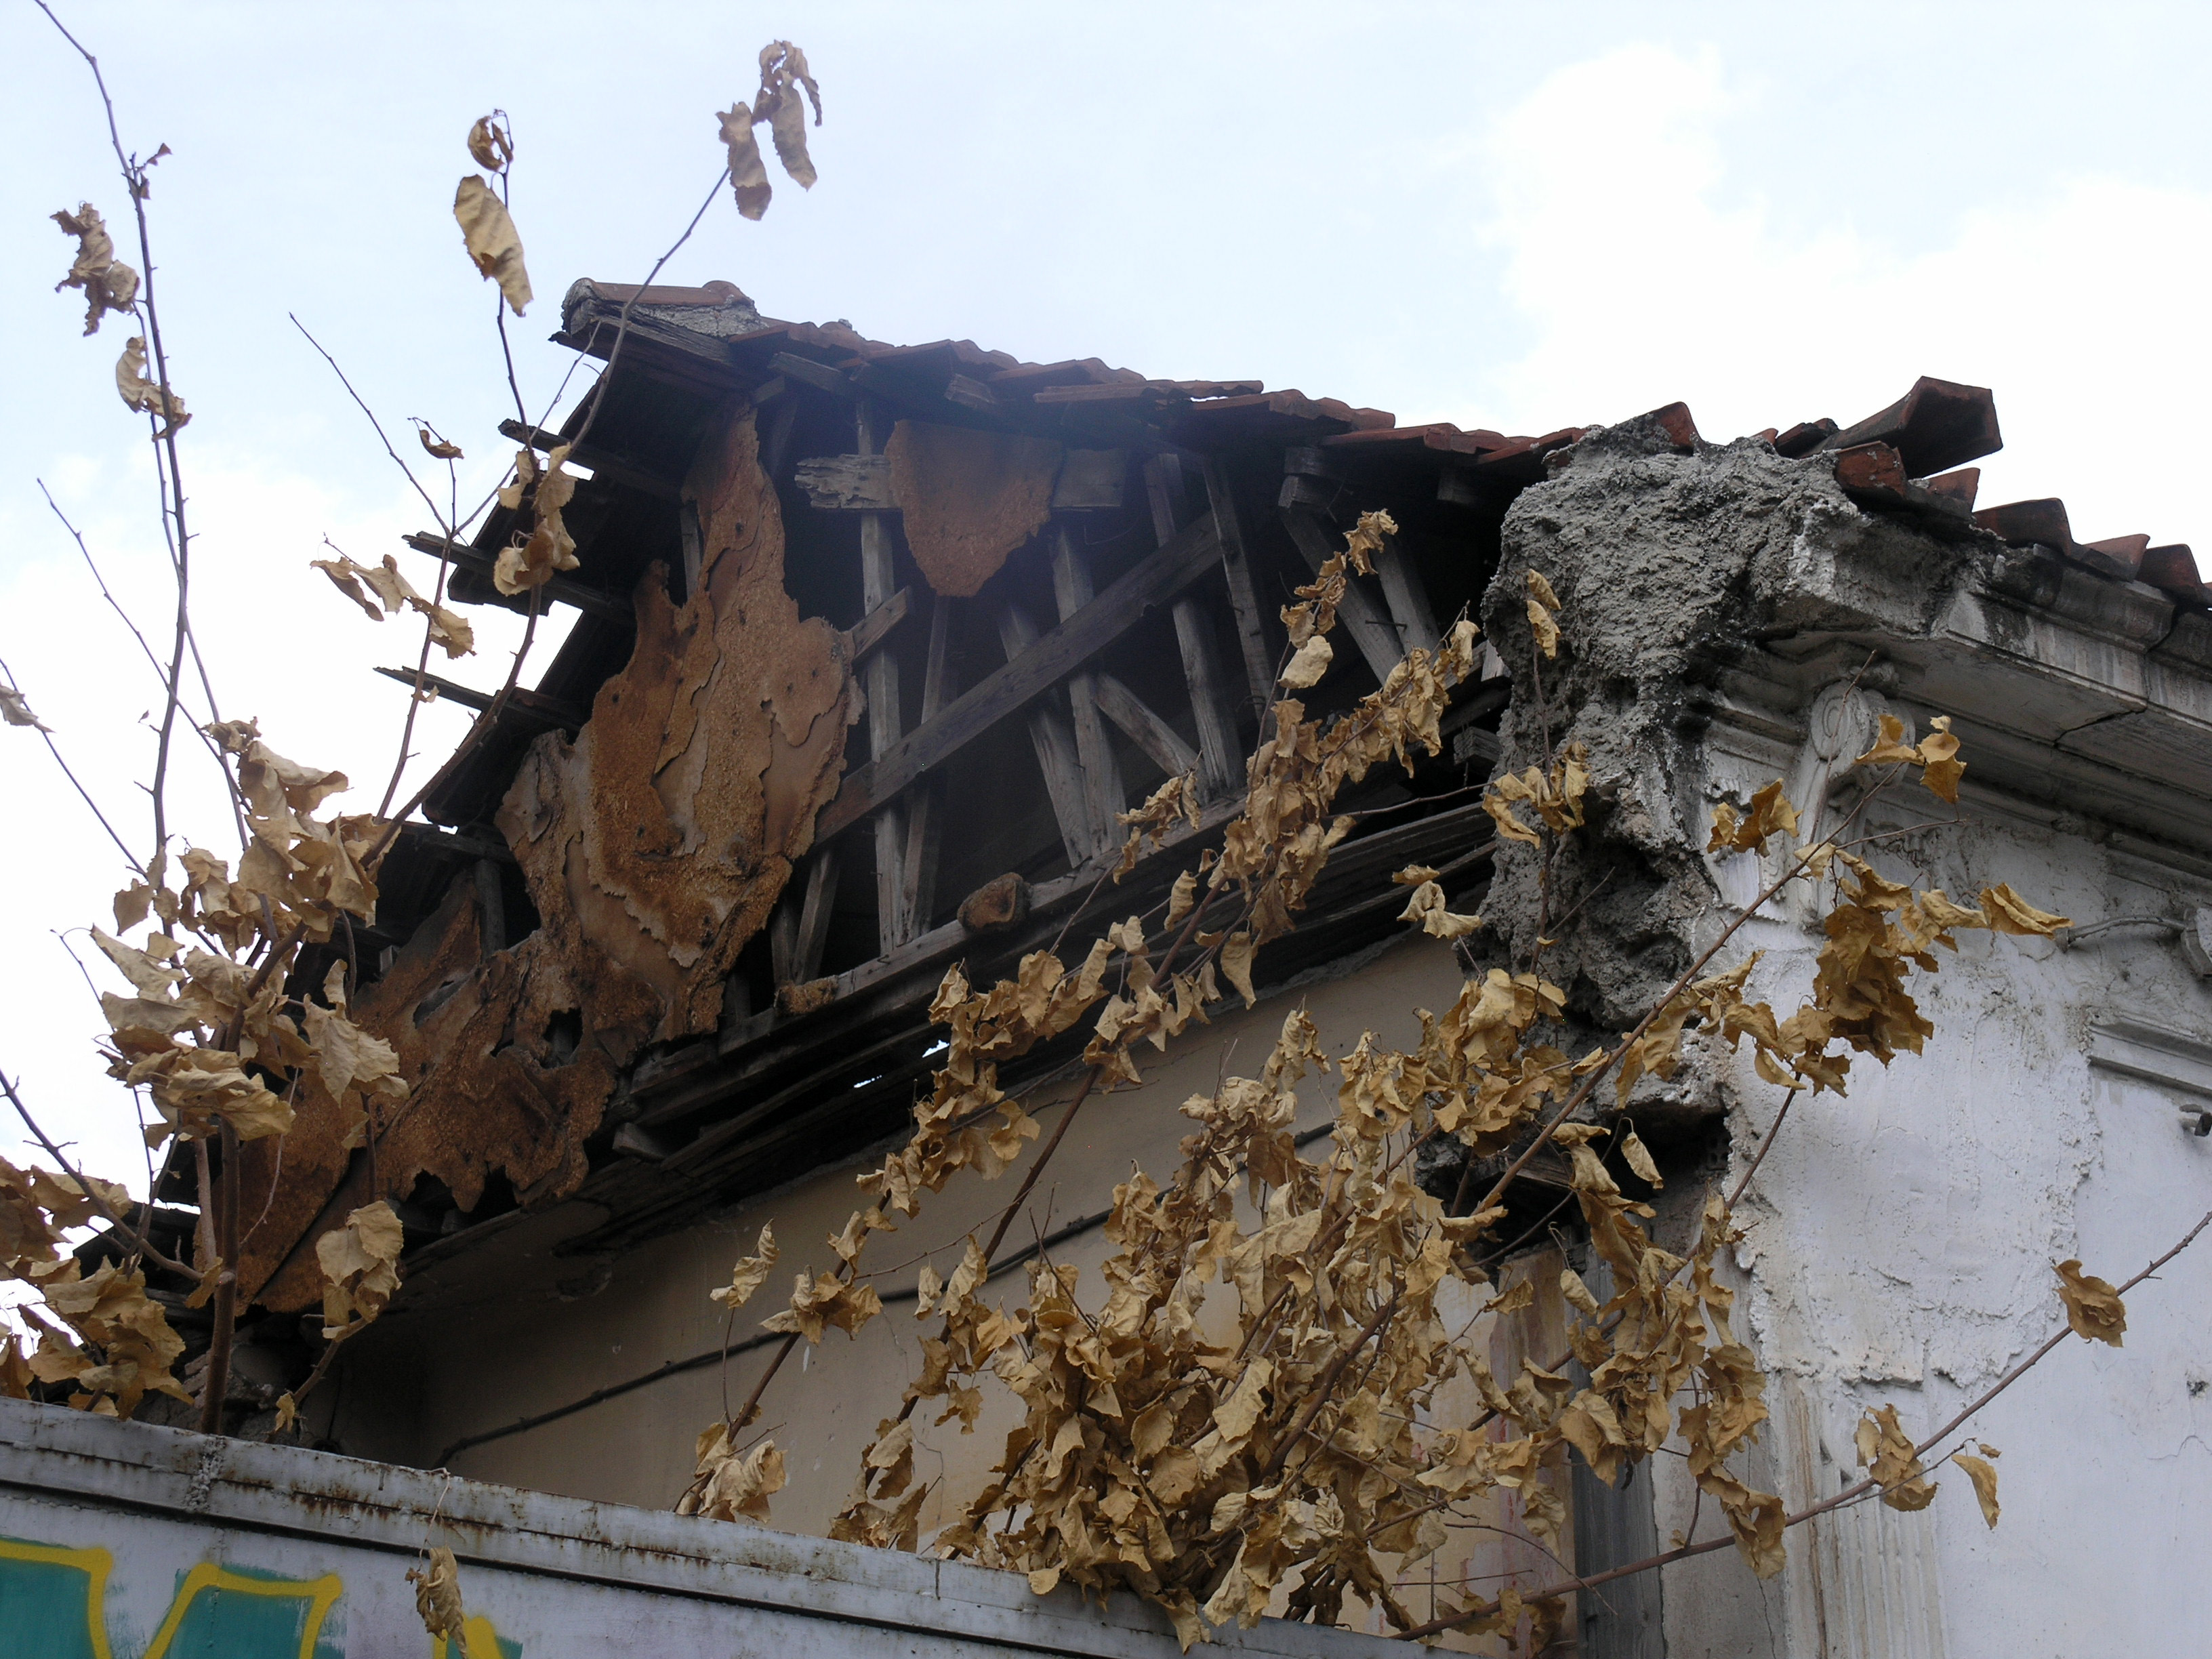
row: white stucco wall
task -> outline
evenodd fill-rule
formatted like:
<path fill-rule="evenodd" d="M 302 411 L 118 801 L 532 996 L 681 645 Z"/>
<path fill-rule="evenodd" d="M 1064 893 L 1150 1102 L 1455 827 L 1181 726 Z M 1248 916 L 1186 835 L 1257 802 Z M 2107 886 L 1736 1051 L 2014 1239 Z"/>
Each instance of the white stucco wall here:
<path fill-rule="evenodd" d="M 2189 1133 L 2177 1107 L 2212 1103 L 2212 991 L 2166 933 L 2130 928 L 2074 946 L 1976 933 L 1911 988 L 1938 1032 L 1921 1057 L 1855 1060 L 1849 1095 L 1800 1097 L 1750 1193 L 1741 1255 L 1749 1327 L 1771 1374 L 1775 1425 L 1746 1474 L 1774 1481 L 1794 1510 L 1857 1479 L 1851 1432 L 1862 1407 L 1892 1403 L 1917 1438 L 1929 1433 L 2063 1323 L 2051 1264 L 2071 1256 L 2117 1285 L 2168 1249 L 2212 1206 L 2212 1143 Z M 1784 1577 L 1756 1586 L 1729 1553 L 1668 1570 L 1668 1659 L 1709 1655 L 1979 1659 L 2197 1651 L 2212 1601 L 2196 1543 L 2211 1516 L 2212 1244 L 2201 1244 L 2131 1294 L 2124 1350 L 2069 1340 L 1960 1431 L 2001 1447 L 2002 1524 L 1986 1528 L 1964 1475 L 1946 1471 L 1932 1508 L 1914 1515 L 1867 1505 L 1799 1528 Z M 1878 865 L 1966 897 L 2000 880 L 2083 926 L 2112 917 L 2182 915 L 2212 898 L 2203 877 L 2102 845 L 2078 825 L 1969 793 L 1962 825 L 1923 822 L 1905 797 L 1869 827 L 1922 826 L 1884 845 Z M 1817 939 L 1794 917 L 1753 920 L 1738 939 L 1769 953 L 1756 982 L 1784 1014 L 1809 984 Z M 1728 1074 L 1737 1171 L 1770 1123 L 1781 1095 L 1739 1062 Z M 1715 787 L 1753 786 L 1778 770 L 1766 753 L 1715 760 Z M 1662 1469 L 1662 1540 L 1688 1521 L 1687 1482 Z M 1748 897 L 1755 872 L 1747 857 L 1716 873 L 1732 897 Z M 2168 1080 L 2121 1074 L 2111 1059 Z M 1708 1504 L 1697 1536 L 1714 1535 Z"/>

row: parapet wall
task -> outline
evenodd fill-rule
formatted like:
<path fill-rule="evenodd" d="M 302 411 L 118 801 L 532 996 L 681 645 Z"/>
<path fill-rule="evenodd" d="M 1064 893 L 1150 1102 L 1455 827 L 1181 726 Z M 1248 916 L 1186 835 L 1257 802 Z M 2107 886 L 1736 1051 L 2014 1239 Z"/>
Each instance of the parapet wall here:
<path fill-rule="evenodd" d="M 454 1551 L 466 1613 L 466 1659 L 534 1659 L 614 1654 L 925 1659 L 1016 1653 L 1163 1659 L 1178 1651 L 1166 1619 L 1127 1596 L 1087 1607 L 1067 1589 L 1038 1598 L 1021 1577 L 732 1524 L 569 1499 L 294 1448 L 216 1437 L 0 1400 L 0 1653 L 10 1659 L 386 1659 L 446 1652 L 425 1632 L 406 1574 L 430 1546 Z M 1269 1620 L 1250 1632 L 1221 1632 L 1224 1653 L 1350 1659 L 1400 1650 L 1371 1638 Z"/>

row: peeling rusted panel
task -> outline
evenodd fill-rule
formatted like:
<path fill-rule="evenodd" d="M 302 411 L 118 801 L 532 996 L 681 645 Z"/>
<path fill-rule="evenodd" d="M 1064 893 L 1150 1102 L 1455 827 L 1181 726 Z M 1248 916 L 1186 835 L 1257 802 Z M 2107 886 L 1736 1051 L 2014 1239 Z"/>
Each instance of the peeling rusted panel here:
<path fill-rule="evenodd" d="M 376 1163 L 381 1195 L 404 1196 L 424 1173 L 445 1182 L 465 1212 L 477 1205 L 490 1172 L 504 1173 L 526 1206 L 551 1201 L 574 1190 L 587 1172 L 583 1150 L 624 1066 L 645 1044 L 712 1031 L 720 1018 L 722 980 L 768 916 L 842 777 L 845 730 L 857 712 L 843 635 L 821 618 L 803 618 L 784 586 L 784 534 L 776 495 L 759 467 L 750 408 L 739 404 L 706 445 L 684 488 L 702 525 L 701 581 L 684 605 L 672 605 L 658 564 L 639 582 L 635 642 L 629 665 L 603 684 L 574 742 L 545 732 L 526 754 L 496 819 L 520 862 L 541 920 L 538 932 L 486 959 L 473 883 L 461 882 L 356 1006 L 356 1018 L 397 1048 L 411 1094 L 380 1139 Z M 241 1270 L 264 1304 L 283 1311 L 308 1305 L 320 1294 L 312 1241 L 370 1194 L 368 1159 L 352 1155 L 335 1113 L 308 1108 L 283 1143 L 283 1168 L 249 1166 L 247 1192 L 276 1191 Z"/>

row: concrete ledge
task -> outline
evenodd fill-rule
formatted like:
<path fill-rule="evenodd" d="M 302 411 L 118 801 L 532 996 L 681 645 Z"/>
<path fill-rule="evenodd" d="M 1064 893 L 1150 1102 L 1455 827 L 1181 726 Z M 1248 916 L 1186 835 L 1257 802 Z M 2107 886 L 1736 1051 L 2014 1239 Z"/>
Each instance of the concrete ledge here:
<path fill-rule="evenodd" d="M 1020 1576 L 729 1523 L 568 1498 L 313 1451 L 109 1420 L 61 1407 L 0 1400 L 0 1534 L 76 1549 L 91 1542 L 113 1554 L 118 1581 L 150 1568 L 165 1594 L 194 1561 L 310 1577 L 336 1571 L 346 1585 L 331 1618 L 346 1633 L 337 1654 L 419 1653 L 424 1638 L 403 1572 L 427 1547 L 444 1545 L 461 1561 L 464 1599 L 507 1638 L 551 1618 L 564 1651 L 584 1651 L 574 1636 L 591 1628 L 631 1644 L 649 1631 L 660 1653 L 728 1651 L 851 1654 L 882 1650 L 908 1655 L 1007 1650 L 1114 1659 L 1159 1659 L 1178 1650 L 1168 1620 L 1133 1596 L 1086 1607 L 1071 1588 L 1037 1598 Z M 1368 1636 L 1268 1620 L 1253 1632 L 1220 1631 L 1218 1647 L 1241 1654 L 1375 1659 L 1403 1648 Z M 524 1659 L 546 1650 L 523 1637 Z"/>

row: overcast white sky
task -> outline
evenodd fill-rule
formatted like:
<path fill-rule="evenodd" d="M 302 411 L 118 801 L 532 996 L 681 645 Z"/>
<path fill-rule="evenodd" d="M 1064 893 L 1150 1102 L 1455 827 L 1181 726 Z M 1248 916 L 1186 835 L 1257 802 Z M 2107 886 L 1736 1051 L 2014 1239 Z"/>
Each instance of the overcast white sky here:
<path fill-rule="evenodd" d="M 392 763 L 405 694 L 368 669 L 410 658 L 411 628 L 372 626 L 307 568 L 324 537 L 374 560 L 426 517 L 287 313 L 315 330 L 389 425 L 427 416 L 470 451 L 463 482 L 486 488 L 506 447 L 491 293 L 466 263 L 449 209 L 469 121 L 495 104 L 514 114 L 516 212 L 539 299 L 517 328 L 523 389 L 536 409 L 568 365 L 544 338 L 574 277 L 637 281 L 690 215 L 721 165 L 714 112 L 751 93 L 757 47 L 787 35 L 809 52 L 828 107 L 811 196 L 783 184 L 761 225 L 719 204 L 663 281 L 734 280 L 772 316 L 850 322 L 890 342 L 966 337 L 1034 361 L 1093 355 L 1159 376 L 1249 376 L 1428 419 L 1529 432 L 1613 420 L 1680 398 L 1708 438 L 1875 410 L 1923 373 L 1994 386 L 2008 448 L 1984 465 L 1984 502 L 2059 494 L 2085 539 L 2138 531 L 2212 550 L 2194 416 L 2212 351 L 2201 291 L 2212 240 L 2212 167 L 2202 83 L 2212 10 L 2189 5 L 154 5 L 55 0 L 107 71 L 127 146 L 170 145 L 151 200 L 166 337 L 195 419 L 183 439 L 196 532 L 197 616 L 227 714 L 257 714 L 277 749 L 356 777 L 349 810 L 372 810 Z M 112 393 L 119 325 L 84 340 L 76 295 L 52 294 L 72 247 L 45 216 L 82 199 L 127 218 L 88 76 L 27 0 L 1 9 L 0 336 L 0 655 L 142 856 L 153 679 L 37 490 L 41 478 L 82 529 L 115 592 L 156 641 L 172 598 L 159 549 L 143 427 Z M 143 1163 L 92 1053 L 98 1010 L 69 955 L 122 879 L 119 861 L 30 732 L 0 727 L 0 1065 L 100 1172 L 143 1183 Z M 194 836 L 228 852 L 227 816 L 187 750 L 180 815 Z M 508 631 L 487 622 L 459 678 L 495 684 Z M 433 708 L 422 745 L 434 762 L 459 721 Z"/>

